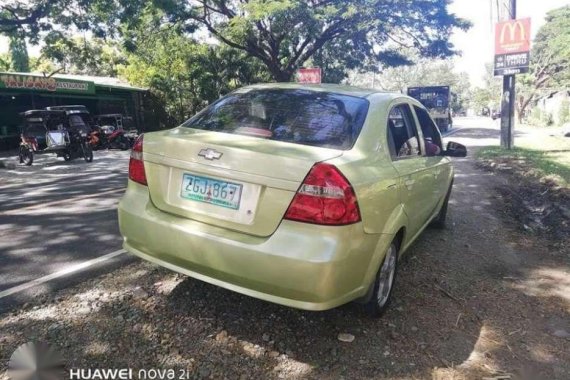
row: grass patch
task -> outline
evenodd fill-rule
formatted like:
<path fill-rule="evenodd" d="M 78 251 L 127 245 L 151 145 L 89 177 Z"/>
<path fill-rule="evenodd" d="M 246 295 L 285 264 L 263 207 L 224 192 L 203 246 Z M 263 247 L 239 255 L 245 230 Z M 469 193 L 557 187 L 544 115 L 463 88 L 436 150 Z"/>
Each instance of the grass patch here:
<path fill-rule="evenodd" d="M 511 166 L 517 169 L 536 174 L 538 177 L 547 176 L 557 176 L 562 187 L 569 187 L 570 181 L 570 147 L 567 149 L 554 149 L 550 150 L 540 149 L 531 149 L 524 147 L 517 147 L 511 150 L 504 149 L 494 146 L 482 148 L 477 154 L 478 158 L 487 160 L 491 160 Z"/>

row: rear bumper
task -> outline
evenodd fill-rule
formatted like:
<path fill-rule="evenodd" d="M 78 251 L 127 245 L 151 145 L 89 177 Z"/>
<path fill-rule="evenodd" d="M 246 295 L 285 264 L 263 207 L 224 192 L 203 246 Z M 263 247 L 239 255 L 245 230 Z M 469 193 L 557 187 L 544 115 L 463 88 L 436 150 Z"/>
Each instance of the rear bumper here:
<path fill-rule="evenodd" d="M 379 259 L 373 255 L 380 250 L 384 253 L 391 240 L 389 235 L 377 235 L 365 234 L 360 223 L 341 227 L 325 227 L 287 221 L 283 221 L 270 237 L 257 237 L 178 217 L 158 210 L 149 199 L 147 188 L 129 181 L 129 186 L 119 205 L 119 223 L 126 250 L 144 259 L 172 270 L 221 287 L 257 298 L 291 307 L 309 310 L 326 310 L 348 302 L 365 294 L 377 268 L 372 268 Z"/>

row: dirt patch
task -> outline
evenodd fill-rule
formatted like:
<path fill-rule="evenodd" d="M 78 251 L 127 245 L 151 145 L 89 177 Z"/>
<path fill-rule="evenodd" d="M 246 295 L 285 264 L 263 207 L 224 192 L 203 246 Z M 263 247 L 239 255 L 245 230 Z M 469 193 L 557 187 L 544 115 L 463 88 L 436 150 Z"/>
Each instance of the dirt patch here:
<path fill-rule="evenodd" d="M 570 188 L 560 186 L 560 182 L 554 178 L 537 174 L 533 169 L 515 159 L 502 158 L 482 159 L 477 162 L 478 167 L 499 175 L 499 184 L 495 187 L 498 193 L 496 203 L 504 216 L 515 218 L 518 222 L 518 227 L 523 231 L 540 235 L 549 240 L 552 247 L 568 250 L 570 238 Z"/>

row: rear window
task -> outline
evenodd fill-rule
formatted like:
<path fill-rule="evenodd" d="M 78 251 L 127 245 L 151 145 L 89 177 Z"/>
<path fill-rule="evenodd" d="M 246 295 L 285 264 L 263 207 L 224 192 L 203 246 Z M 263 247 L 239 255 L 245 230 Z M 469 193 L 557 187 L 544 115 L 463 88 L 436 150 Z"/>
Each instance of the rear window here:
<path fill-rule="evenodd" d="M 186 122 L 181 126 L 195 129 L 245 135 L 274 140 L 321 147 L 346 150 L 351 148 L 359 135 L 367 113 L 369 102 L 362 98 L 330 93 L 302 90 L 277 89 L 275 90 L 253 90 L 243 93 L 233 93 L 219 100 Z"/>

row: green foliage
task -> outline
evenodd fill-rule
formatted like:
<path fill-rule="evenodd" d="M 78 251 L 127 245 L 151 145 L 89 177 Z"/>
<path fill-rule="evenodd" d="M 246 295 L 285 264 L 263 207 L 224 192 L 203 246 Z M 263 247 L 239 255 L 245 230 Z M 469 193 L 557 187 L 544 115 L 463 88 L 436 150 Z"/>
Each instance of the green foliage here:
<path fill-rule="evenodd" d="M 389 65 L 409 63 L 408 58 L 399 52 L 404 47 L 412 49 L 424 57 L 440 58 L 452 56 L 455 52 L 448 40 L 453 28 L 468 29 L 469 23 L 449 13 L 447 0 L 341 0 L 319 1 L 293 0 L 251 0 L 247 1 L 233 0 L 201 0 L 193 2 L 164 2 L 162 7 L 168 15 L 169 20 L 178 20 L 184 27 L 203 27 L 215 38 L 226 45 L 243 51 L 262 62 L 276 81 L 289 81 L 297 69 L 312 61 L 332 70 L 330 81 L 338 82 L 340 68 L 365 67 L 379 62 Z"/>
<path fill-rule="evenodd" d="M 530 115 L 529 120 L 532 125 L 541 125 L 544 115 L 541 108 L 539 107 L 534 107 L 531 111 Z"/>
<path fill-rule="evenodd" d="M 9 71 L 11 68 L 11 58 L 9 53 L 0 53 L 0 71 Z"/>
<path fill-rule="evenodd" d="M 565 6 L 549 12 L 546 18 L 546 23 L 540 28 L 534 41 L 531 57 L 531 69 L 529 74 L 517 76 L 517 109 L 519 116 L 519 121 L 525 114 L 526 109 L 537 98 L 559 90 L 567 89 L 570 85 L 570 6 Z"/>
<path fill-rule="evenodd" d="M 481 148 L 477 153 L 477 157 L 483 159 L 492 159 L 511 160 L 519 163 L 523 161 L 524 165 L 535 170 L 539 176 L 550 175 L 558 176 L 561 180 L 561 184 L 567 187 L 570 183 L 570 167 L 567 163 L 570 158 L 570 153 L 564 150 L 560 155 L 560 147 L 552 147 L 551 150 L 538 148 L 534 149 L 516 147 L 510 150 L 494 146 Z"/>
<path fill-rule="evenodd" d="M 46 45 L 42 48 L 42 58 L 52 62 L 54 66 L 62 69 L 62 71 L 73 74 L 103 76 L 116 76 L 118 72 L 118 66 L 124 64 L 126 60 L 121 48 L 117 43 L 107 42 L 99 38 L 94 38 L 86 39 L 82 37 L 76 37 L 69 40 L 59 32 L 53 32 L 48 34 L 44 40 Z"/>
<path fill-rule="evenodd" d="M 527 119 L 529 123 L 533 126 L 538 127 L 549 127 L 555 124 L 554 117 L 550 112 L 542 110 L 538 105 L 532 109 L 528 118 Z"/>
<path fill-rule="evenodd" d="M 138 19 L 140 12 L 152 3 L 151 0 L 34 0 L 18 1 L 0 1 L 0 34 L 9 35 L 16 32 L 24 34 L 32 43 L 38 43 L 43 34 L 55 31 L 64 32 L 70 30 L 76 32 L 91 31 L 95 37 L 115 36 L 121 24 Z"/>
<path fill-rule="evenodd" d="M 128 54 L 127 63 L 119 67 L 119 74 L 133 84 L 149 88 L 152 94 L 157 119 L 161 128 L 173 127 L 196 113 L 207 104 L 238 87 L 255 82 L 268 80 L 269 78 L 265 70 L 259 63 L 240 51 L 223 46 L 211 45 L 199 43 L 179 34 L 176 29 L 169 26 L 155 29 L 154 16 L 147 15 L 136 33 L 130 36 L 133 40 L 146 42 L 137 44 L 136 49 Z"/>
<path fill-rule="evenodd" d="M 19 34 L 11 34 L 10 37 L 9 49 L 11 57 L 11 70 L 19 72 L 29 72 L 29 58 L 25 38 Z"/>
<path fill-rule="evenodd" d="M 494 71 L 493 64 L 486 62 L 485 67 L 486 70 L 483 79 L 484 86 L 481 88 L 474 88 L 471 92 L 471 107 L 479 111 L 486 107 L 490 109 L 495 109 L 500 106 L 502 91 L 502 83 L 501 79 L 494 76 Z"/>
<path fill-rule="evenodd" d="M 570 122 L 570 101 L 566 100 L 563 100 L 560 105 L 558 117 L 558 123 L 559 125 L 563 125 L 568 122 Z"/>
<path fill-rule="evenodd" d="M 465 109 L 468 105 L 470 97 L 470 85 L 469 78 L 467 73 L 455 73 L 453 61 L 448 60 L 444 60 L 420 58 L 417 64 L 397 67 L 388 67 L 381 70 L 380 74 L 369 72 L 364 73 L 352 72 L 347 81 L 348 84 L 363 87 L 374 87 L 386 91 L 406 93 L 408 87 L 446 85 L 450 87 L 453 94 L 452 105 L 452 110 L 457 111 Z"/>
<path fill-rule="evenodd" d="M 548 87 L 565 88 L 570 87 L 570 5 L 568 5 L 549 12 L 546 17 L 546 23 L 542 26 L 538 32 L 534 42 L 532 54 L 533 66 L 533 72 L 537 81 L 543 80 L 548 82 Z"/>

